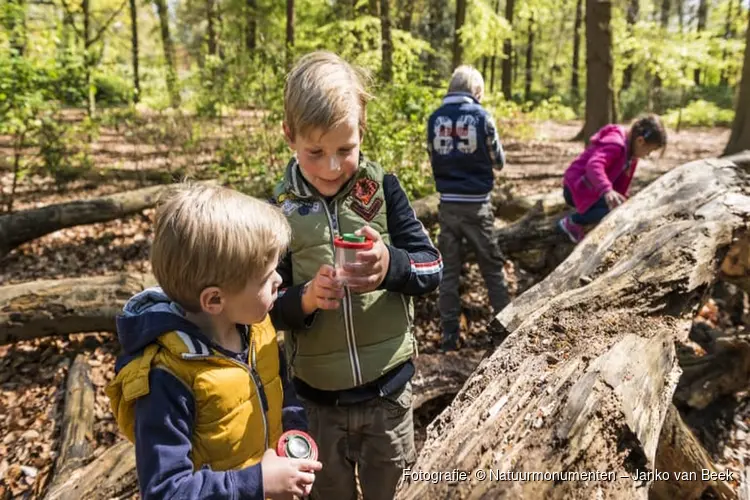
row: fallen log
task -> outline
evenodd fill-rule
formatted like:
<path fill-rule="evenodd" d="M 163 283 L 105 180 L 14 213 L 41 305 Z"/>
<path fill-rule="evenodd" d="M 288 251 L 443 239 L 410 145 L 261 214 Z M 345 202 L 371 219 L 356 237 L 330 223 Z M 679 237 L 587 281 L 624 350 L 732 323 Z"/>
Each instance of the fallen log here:
<path fill-rule="evenodd" d="M 132 273 L 109 276 L 38 281 L 0 287 L 0 345 L 20 340 L 26 340 L 53 335 L 105 331 L 115 331 L 115 318 L 129 298 L 134 294 L 155 283 L 153 276 Z"/>
<path fill-rule="evenodd" d="M 61 426 L 61 435 L 60 446 L 53 475 L 46 498 L 59 500 L 80 498 L 81 497 L 61 494 L 61 486 L 67 479 L 73 471 L 81 467 L 91 456 L 93 440 L 94 412 L 94 403 L 95 393 L 93 385 L 90 379 L 90 368 L 83 354 L 78 354 L 75 358 L 68 373 L 66 385 L 65 400 Z"/>
<path fill-rule="evenodd" d="M 467 481 L 433 483 L 407 478 L 398 499 L 440 498 L 647 498 L 657 463 L 659 439 L 662 435 L 680 374 L 674 343 L 686 340 L 697 307 L 705 291 L 716 278 L 719 259 L 750 218 L 750 169 L 726 160 L 704 160 L 677 167 L 649 186 L 601 222 L 553 273 L 518 298 L 497 316 L 498 323 L 510 334 L 502 345 L 476 369 L 449 407 L 428 426 L 426 441 L 413 471 L 486 471 L 485 481 L 475 475 Z M 713 466 L 705 456 L 688 462 L 710 470 Z M 721 488 L 714 484 L 712 493 L 722 496 Z M 581 473 L 599 471 L 592 477 Z"/>
<path fill-rule="evenodd" d="M 116 498 L 129 498 L 138 492 L 137 477 L 135 462 L 135 448 L 129 441 L 120 441 L 85 466 L 72 471 L 56 488 L 47 495 L 46 500 L 82 499 L 101 500 Z"/>
<path fill-rule="evenodd" d="M 58 230 L 70 227 L 114 220 L 143 210 L 155 206 L 163 195 L 176 185 L 168 184 L 148 187 L 87 200 L 81 200 L 55 204 L 8 214 L 0 215 L 0 258 L 22 244 Z"/>

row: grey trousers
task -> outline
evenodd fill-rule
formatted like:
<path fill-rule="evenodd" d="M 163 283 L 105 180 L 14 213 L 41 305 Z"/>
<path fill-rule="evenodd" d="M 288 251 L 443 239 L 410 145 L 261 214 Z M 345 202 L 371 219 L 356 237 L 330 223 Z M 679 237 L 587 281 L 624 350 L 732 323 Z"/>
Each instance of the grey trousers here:
<path fill-rule="evenodd" d="M 346 406 L 330 406 L 322 405 L 300 398 L 308 417 L 310 433 L 318 445 L 319 459 L 323 465 L 322 471 L 317 472 L 311 495 L 312 500 L 357 500 L 357 475 L 364 500 L 392 500 L 405 468 L 409 467 L 416 461 L 412 403 L 414 398 L 410 381 L 401 390 L 394 394 L 374 399 L 361 404 Z"/>
<path fill-rule="evenodd" d="M 503 272 L 504 261 L 492 236 L 493 232 L 494 216 L 491 203 L 443 203 L 439 206 L 439 216 L 440 232 L 438 242 L 443 261 L 443 278 L 439 288 L 439 306 L 443 335 L 454 335 L 458 333 L 461 308 L 459 289 L 459 282 L 462 265 L 461 242 L 464 237 L 475 253 L 480 270 L 488 290 L 489 300 L 496 315 L 510 302 Z"/>

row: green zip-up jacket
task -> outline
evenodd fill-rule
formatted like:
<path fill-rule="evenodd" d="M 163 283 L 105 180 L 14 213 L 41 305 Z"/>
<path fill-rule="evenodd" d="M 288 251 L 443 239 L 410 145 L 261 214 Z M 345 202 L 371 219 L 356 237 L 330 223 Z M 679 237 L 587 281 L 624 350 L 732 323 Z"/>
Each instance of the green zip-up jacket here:
<path fill-rule="evenodd" d="M 358 169 L 336 196 L 326 199 L 306 182 L 296 161 L 292 160 L 287 167 L 284 178 L 275 190 L 274 201 L 282 209 L 292 228 L 292 239 L 289 251 L 278 268 L 284 282 L 271 315 L 276 327 L 285 331 L 285 341 L 294 376 L 314 388 L 329 391 L 345 390 L 372 382 L 412 357 L 416 344 L 411 331 L 413 316 L 412 296 L 428 293 L 438 287 L 442 274 L 442 261 L 428 234 L 417 218 L 397 178 L 391 174 L 385 174 L 380 166 L 362 158 Z M 347 290 L 340 306 L 337 310 L 319 310 L 309 317 L 303 315 L 301 303 L 302 287 L 312 279 L 323 264 L 334 265 L 335 254 L 333 240 L 336 235 L 353 232 L 368 224 L 381 234 L 390 254 L 390 264 L 385 278 L 378 290 L 360 295 Z"/>

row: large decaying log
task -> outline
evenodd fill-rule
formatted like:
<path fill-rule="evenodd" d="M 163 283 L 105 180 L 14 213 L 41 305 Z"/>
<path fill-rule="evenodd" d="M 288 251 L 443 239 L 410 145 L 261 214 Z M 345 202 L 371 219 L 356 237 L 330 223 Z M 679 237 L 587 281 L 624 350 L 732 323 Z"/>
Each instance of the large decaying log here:
<path fill-rule="evenodd" d="M 545 280 L 523 294 L 497 316 L 497 321 L 510 334 L 503 344 L 477 368 L 450 406 L 428 427 L 427 438 L 414 471 L 490 470 L 500 473 L 541 472 L 527 481 L 468 480 L 455 483 L 408 480 L 398 498 L 646 498 L 654 477 L 639 475 L 656 469 L 658 443 L 680 374 L 674 343 L 687 338 L 695 311 L 705 290 L 715 279 L 722 254 L 750 220 L 748 165 L 740 166 L 728 160 L 704 160 L 684 165 L 664 175 L 607 217 Z M 609 473 L 605 480 L 558 480 L 543 473 L 587 472 Z M 712 469 L 708 460 L 701 468 Z"/>
<path fill-rule="evenodd" d="M 64 406 L 61 425 L 61 439 L 53 477 L 48 492 L 48 497 L 60 499 L 74 497 L 57 495 L 57 491 L 74 470 L 78 469 L 90 458 L 93 443 L 94 407 L 95 390 L 89 376 L 90 368 L 83 354 L 78 354 L 71 365 L 67 378 Z"/>
<path fill-rule="evenodd" d="M 19 340 L 25 340 L 47 336 L 80 332 L 115 331 L 115 318 L 129 297 L 155 282 L 153 276 L 132 273 L 110 276 L 38 281 L 0 287 L 0 345 Z"/>
<path fill-rule="evenodd" d="M 114 220 L 143 210 L 155 206 L 160 198 L 175 185 L 159 185 L 87 200 L 81 200 L 49 205 L 39 208 L 26 210 L 0 216 L 0 258 L 15 248 L 24 243 L 61 229 L 81 225 Z"/>

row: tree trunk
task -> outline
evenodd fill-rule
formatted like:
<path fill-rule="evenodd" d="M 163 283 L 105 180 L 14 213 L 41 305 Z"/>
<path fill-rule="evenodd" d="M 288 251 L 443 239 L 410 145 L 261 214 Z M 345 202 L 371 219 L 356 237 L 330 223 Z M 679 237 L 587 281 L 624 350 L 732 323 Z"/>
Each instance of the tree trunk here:
<path fill-rule="evenodd" d="M 662 29 L 666 31 L 668 27 L 670 13 L 671 11 L 671 0 L 662 0 L 661 6 L 660 17 L 660 22 Z"/>
<path fill-rule="evenodd" d="M 78 354 L 70 367 L 67 378 L 64 409 L 62 418 L 60 446 L 53 477 L 48 490 L 47 498 L 63 499 L 67 497 L 59 493 L 61 486 L 75 470 L 80 468 L 91 456 L 94 437 L 94 409 L 95 391 L 90 378 L 90 368 L 83 354 Z M 67 498 L 77 498 L 68 496 Z"/>
<path fill-rule="evenodd" d="M 378 0 L 368 0 L 368 13 L 370 16 L 378 18 L 380 15 L 379 9 Z M 380 0 L 382 6 L 382 0 Z"/>
<path fill-rule="evenodd" d="M 216 19 L 216 0 L 206 0 L 207 37 L 207 42 L 208 54 L 214 56 L 218 54 L 218 43 L 216 25 L 215 27 Z"/>
<path fill-rule="evenodd" d="M 94 57 L 92 51 L 91 20 L 90 4 L 89 0 L 82 0 L 82 7 L 84 30 L 83 32 L 84 38 L 85 75 L 87 88 L 87 112 L 89 117 L 93 117 L 96 111 L 95 91 L 95 87 L 93 79 L 93 75 Z"/>
<path fill-rule="evenodd" d="M 463 44 L 460 31 L 463 28 L 466 14 L 467 0 L 456 0 L 456 8 L 454 29 L 453 50 L 453 62 L 452 67 L 454 69 L 461 65 L 463 56 Z"/>
<path fill-rule="evenodd" d="M 133 73 L 134 95 L 133 99 L 136 104 L 140 101 L 141 88 L 140 90 L 139 65 L 138 26 L 137 21 L 137 4 L 136 0 L 129 0 L 131 24 L 131 45 L 132 59 Z"/>
<path fill-rule="evenodd" d="M 174 46 L 170 32 L 169 19 L 169 12 L 166 0 L 154 0 L 156 6 L 160 24 L 160 31 L 166 67 L 166 83 L 170 99 L 171 106 L 176 109 L 180 106 L 181 100 L 178 85 Z"/>
<path fill-rule="evenodd" d="M 59 203 L 0 216 L 0 256 L 4 255 L 17 246 L 63 228 L 117 219 L 143 210 L 155 206 L 161 197 L 176 185 L 157 185 L 131 191 L 109 195 L 98 198 Z"/>
<path fill-rule="evenodd" d="M 678 23 L 680 34 L 684 34 L 684 16 L 685 18 L 684 1 L 686 0 L 677 0 L 677 9 Z"/>
<path fill-rule="evenodd" d="M 691 469 L 714 469 L 711 461 L 682 446 L 669 448 L 660 439 L 664 432 L 681 432 L 669 415 L 672 397 L 680 374 L 674 343 L 686 339 L 702 295 L 716 278 L 716 261 L 750 217 L 750 162 L 740 166 L 727 160 L 696 161 L 672 170 L 606 217 L 551 275 L 516 299 L 497 316 L 497 322 L 511 333 L 498 349 L 482 362 L 447 409 L 428 427 L 427 440 L 412 471 L 489 470 L 506 473 L 609 471 L 607 480 L 597 480 L 595 498 L 645 499 L 654 480 L 634 480 L 633 475 L 653 470 L 667 456 L 667 467 L 688 464 Z M 532 476 L 530 481 L 495 481 L 488 475 L 485 481 L 438 482 L 408 481 L 398 498 L 593 498 L 590 481 Z M 687 498 L 708 488 L 719 495 L 727 489 L 722 483 L 681 482 Z"/>
<path fill-rule="evenodd" d="M 398 25 L 400 29 L 407 32 L 411 32 L 415 6 L 416 2 L 411 0 L 400 0 L 398 4 L 398 11 L 400 14 L 399 21 Z"/>
<path fill-rule="evenodd" d="M 583 139 L 587 142 L 591 136 L 603 126 L 612 122 L 612 105 L 613 93 L 611 84 L 613 67 L 612 50 L 612 37 L 610 25 L 611 15 L 611 0 L 587 0 L 586 9 L 586 52 L 587 56 L 586 101 L 585 124 L 583 128 Z"/>
<path fill-rule="evenodd" d="M 705 30 L 707 19 L 708 4 L 708 0 L 700 0 L 697 13 L 697 31 L 700 35 L 700 33 Z M 697 67 L 694 71 L 694 81 L 696 86 L 701 86 L 701 69 Z"/>
<path fill-rule="evenodd" d="M 572 67 L 571 78 L 571 92 L 574 102 L 578 103 L 580 99 L 579 79 L 580 59 L 580 48 L 581 36 L 580 34 L 583 17 L 582 12 L 583 0 L 576 0 L 576 8 L 574 25 L 573 42 Z"/>
<path fill-rule="evenodd" d="M 503 52 L 504 56 L 502 64 L 502 91 L 506 100 L 510 100 L 512 97 L 512 71 L 513 63 L 512 59 L 513 55 L 513 47 L 512 38 L 508 37 L 503 44 Z M 506 0 L 505 9 L 505 17 L 509 24 L 513 27 L 514 8 L 515 0 Z"/>
<path fill-rule="evenodd" d="M 628 27 L 628 33 L 632 36 L 634 26 L 638 20 L 640 5 L 639 0 L 630 0 L 627 11 L 626 20 Z M 633 63 L 629 63 L 623 72 L 623 75 L 621 91 L 629 89 L 632 84 L 635 68 Z M 632 51 L 629 51 L 628 55 L 632 55 Z"/>
<path fill-rule="evenodd" d="M 734 20 L 734 2 L 731 0 L 727 0 L 727 13 L 726 22 L 724 26 L 724 42 L 727 43 L 735 36 L 732 29 L 732 23 Z M 726 68 L 722 65 L 719 85 L 726 87 L 729 85 L 729 79 Z M 728 50 L 727 50 L 726 44 L 721 52 L 721 62 L 725 65 L 727 61 Z M 740 4 L 740 9 L 742 9 L 742 4 Z"/>
<path fill-rule="evenodd" d="M 45 500 L 73 500 L 77 499 L 106 500 L 114 498 L 129 498 L 138 493 L 137 475 L 135 464 L 135 448 L 129 441 L 120 441 L 87 465 L 72 472 L 55 490 L 48 493 Z"/>
<path fill-rule="evenodd" d="M 746 43 L 741 81 L 734 119 L 729 141 L 725 149 L 724 154 L 732 154 L 746 149 L 750 149 L 750 18 L 746 32 Z"/>
<path fill-rule="evenodd" d="M 253 54 L 256 48 L 257 28 L 257 0 L 246 0 L 246 32 L 245 36 L 246 38 L 245 43 L 248 53 Z"/>
<path fill-rule="evenodd" d="M 294 29 L 295 21 L 294 22 L 295 7 L 294 0 L 286 0 L 286 63 L 287 69 L 291 69 L 293 60 L 293 56 L 295 41 L 295 27 Z"/>
<path fill-rule="evenodd" d="M 490 59 L 490 78 L 489 85 L 490 93 L 494 93 L 495 81 L 495 75 L 497 59 L 497 45 L 493 43 L 493 48 L 492 55 Z M 499 16 L 500 10 L 500 0 L 496 0 L 495 5 L 494 13 Z"/>
<path fill-rule="evenodd" d="M 391 18 L 389 0 L 380 0 L 381 37 L 382 61 L 382 72 L 383 80 L 387 83 L 392 83 L 393 79 L 393 42 L 391 32 Z"/>
<path fill-rule="evenodd" d="M 525 101 L 531 101 L 531 90 L 533 75 L 533 53 L 535 29 L 534 14 L 532 13 L 529 18 L 527 42 L 526 52 L 525 81 Z"/>
<path fill-rule="evenodd" d="M 120 275 L 38 281 L 0 287 L 0 345 L 22 340 L 26 340 L 48 336 L 101 331 L 115 331 L 115 317 L 121 310 L 128 298 L 156 282 L 151 275 L 122 274 Z"/>

